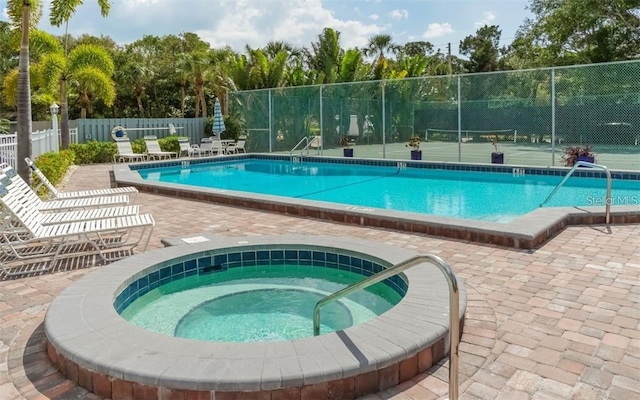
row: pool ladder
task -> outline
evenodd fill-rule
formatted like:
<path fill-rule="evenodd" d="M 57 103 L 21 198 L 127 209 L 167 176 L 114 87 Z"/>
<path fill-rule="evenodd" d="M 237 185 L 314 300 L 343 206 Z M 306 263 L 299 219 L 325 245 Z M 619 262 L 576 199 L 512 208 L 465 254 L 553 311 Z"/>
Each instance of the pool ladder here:
<path fill-rule="evenodd" d="M 296 163 L 296 161 L 301 161 L 303 155 L 306 151 L 307 156 L 309 153 L 309 148 L 311 144 L 311 139 L 310 141 L 309 137 L 305 136 L 291 149 L 290 154 L 290 158 L 292 162 L 292 163 Z M 300 151 L 299 156 L 295 156 L 294 153 L 303 143 L 307 143 L 306 144 Z"/>
<path fill-rule="evenodd" d="M 605 214 L 605 224 L 610 224 L 611 192 L 612 180 L 610 171 L 606 166 L 598 164 L 588 162 L 584 161 L 577 161 L 561 181 L 549 195 L 540 205 L 540 207 L 544 206 L 557 192 L 566 182 L 577 169 L 578 167 L 583 166 L 602 170 L 605 173 L 607 181 L 606 195 Z"/>
<path fill-rule="evenodd" d="M 448 263 L 447 263 L 439 257 L 432 254 L 423 254 L 411 258 L 382 271 L 323 298 L 316 303 L 313 314 L 313 330 L 314 336 L 320 335 L 320 310 L 323 306 L 346 296 L 352 293 L 366 288 L 391 277 L 399 274 L 408 269 L 426 262 L 430 263 L 438 267 L 447 280 L 449 288 L 449 325 L 450 347 L 449 390 L 449 400 L 458 400 L 458 373 L 459 355 L 458 351 L 460 334 L 459 333 L 459 291 L 457 279 Z"/>

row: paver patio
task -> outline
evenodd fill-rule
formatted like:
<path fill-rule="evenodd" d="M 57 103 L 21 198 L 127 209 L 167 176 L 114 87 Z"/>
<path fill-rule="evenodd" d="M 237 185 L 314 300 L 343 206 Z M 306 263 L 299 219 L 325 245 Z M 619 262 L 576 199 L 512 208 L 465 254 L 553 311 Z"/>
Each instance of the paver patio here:
<path fill-rule="evenodd" d="M 536 251 L 525 251 L 397 232 L 324 222 L 141 193 L 135 199 L 142 211 L 152 213 L 157 223 L 149 249 L 161 247 L 160 239 L 205 232 L 229 236 L 273 235 L 286 233 L 358 237 L 439 255 L 450 264 L 468 289 L 467 319 L 460 346 L 460 399 L 640 399 L 640 225 L 614 226 L 570 227 Z M 94 399 L 98 397 L 68 381 L 49 364 L 44 351 L 43 321 L 48 304 L 61 290 L 93 269 L 87 268 L 0 282 L 0 399 Z M 436 399 L 447 395 L 447 366 L 446 362 L 433 368 L 433 376 L 423 375 L 396 387 L 366 398 L 370 400 L 391 399 Z M 109 186 L 111 165 L 81 166 L 73 173 L 65 190 L 77 190 Z"/>

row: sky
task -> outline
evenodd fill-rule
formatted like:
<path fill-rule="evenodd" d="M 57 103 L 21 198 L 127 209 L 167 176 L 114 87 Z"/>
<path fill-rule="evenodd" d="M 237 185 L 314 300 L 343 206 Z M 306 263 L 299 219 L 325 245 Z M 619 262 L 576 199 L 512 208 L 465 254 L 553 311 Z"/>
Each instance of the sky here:
<path fill-rule="evenodd" d="M 447 44 L 451 42 L 453 54 L 457 54 L 460 41 L 484 25 L 498 25 L 502 31 L 502 44 L 509 44 L 526 18 L 532 16 L 526 8 L 530 0 L 111 0 L 112 8 L 108 17 L 102 18 L 96 0 L 85 0 L 69 22 L 69 33 L 76 36 L 86 33 L 96 36 L 108 36 L 123 46 L 147 35 L 161 36 L 186 32 L 196 33 L 215 48 L 229 46 L 236 51 L 243 52 L 247 44 L 253 48 L 261 47 L 271 41 L 285 41 L 297 47 L 309 47 L 326 26 L 341 31 L 342 48 L 365 47 L 370 37 L 379 34 L 389 34 L 396 44 L 424 40 L 446 52 Z M 64 33 L 64 28 L 52 27 L 48 22 L 48 8 L 51 0 L 44 0 L 45 10 L 39 25 L 39 29 L 58 35 Z M 8 20 L 6 9 L 7 0 L 0 0 L 0 20 Z"/>

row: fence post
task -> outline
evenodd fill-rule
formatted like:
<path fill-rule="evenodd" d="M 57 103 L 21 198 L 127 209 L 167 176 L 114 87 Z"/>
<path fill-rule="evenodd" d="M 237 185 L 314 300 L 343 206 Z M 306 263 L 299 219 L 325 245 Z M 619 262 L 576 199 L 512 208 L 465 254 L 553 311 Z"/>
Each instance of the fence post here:
<path fill-rule="evenodd" d="M 551 140 L 552 144 L 551 149 L 552 150 L 551 157 L 552 157 L 551 161 L 551 165 L 555 167 L 555 156 L 556 148 L 555 150 L 556 136 L 556 106 L 555 108 L 556 103 L 555 84 L 555 69 L 556 68 L 552 67 L 551 72 Z"/>
<path fill-rule="evenodd" d="M 458 162 L 461 162 L 461 152 L 462 148 L 461 144 L 462 134 L 462 125 L 461 102 L 461 77 L 462 76 L 458 75 L 457 80 L 457 87 L 458 109 Z"/>

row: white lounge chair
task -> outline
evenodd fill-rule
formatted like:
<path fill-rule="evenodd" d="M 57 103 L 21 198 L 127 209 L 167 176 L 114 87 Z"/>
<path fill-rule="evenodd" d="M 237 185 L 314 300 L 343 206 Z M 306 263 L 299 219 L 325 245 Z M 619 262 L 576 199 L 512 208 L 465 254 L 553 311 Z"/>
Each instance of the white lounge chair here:
<path fill-rule="evenodd" d="M 80 191 L 62 192 L 58 191 L 57 189 L 29 158 L 25 158 L 25 161 L 32 171 L 37 177 L 40 183 L 46 187 L 54 199 L 63 199 L 80 198 L 101 196 L 118 195 L 134 195 L 138 193 L 137 187 L 120 187 L 100 189 Z"/>
<path fill-rule="evenodd" d="M 147 160 L 147 155 L 142 153 L 134 153 L 129 139 L 125 136 L 126 137 L 114 137 L 117 147 L 117 154 L 114 155 L 114 163 L 121 162 L 141 162 Z"/>
<path fill-rule="evenodd" d="M 246 152 L 245 148 L 246 136 L 240 136 L 237 142 L 235 143 L 231 143 L 227 146 L 226 150 L 227 154 L 233 154 L 244 153 Z"/>
<path fill-rule="evenodd" d="M 145 144 L 147 148 L 147 153 L 150 158 L 161 160 L 165 159 L 178 158 L 178 153 L 174 152 L 168 152 L 162 151 L 157 138 L 158 137 L 151 135 L 144 137 Z"/>
<path fill-rule="evenodd" d="M 129 196 L 125 195 L 103 196 L 99 196 L 84 198 L 62 199 L 43 201 L 21 177 L 16 172 L 9 164 L 0 164 L 0 171 L 7 175 L 11 181 L 13 186 L 12 190 L 21 192 L 25 199 L 36 204 L 37 209 L 43 212 L 53 212 L 68 211 L 76 209 L 87 209 L 107 207 L 127 205 L 129 202 Z"/>
<path fill-rule="evenodd" d="M 189 143 L 189 139 L 187 138 L 179 138 L 178 141 L 180 149 L 178 156 L 180 157 L 185 156 L 191 157 L 191 147 Z"/>
<path fill-rule="evenodd" d="M 43 213 L 38 210 L 38 202 L 24 195 L 4 172 L 0 172 L 0 183 L 6 187 L 7 193 L 4 201 L 18 207 L 32 208 L 41 213 L 41 221 L 43 225 L 49 225 L 62 223 L 86 221 L 96 219 L 101 219 L 135 215 L 139 214 L 139 206 L 133 205 L 99 208 L 80 210 Z"/>
<path fill-rule="evenodd" d="M 5 184 L 0 183 L 0 203 L 4 217 L 0 236 L 1 260 L 1 268 L 6 277 L 45 272 L 53 269 L 62 258 L 96 256 L 104 263 L 131 255 L 139 245 L 144 252 L 148 244 L 155 222 L 150 214 L 139 214 L 122 217 L 44 225 L 42 221 L 43 216 L 35 207 L 27 207 L 19 202 L 13 201 Z M 25 263 L 35 263 L 37 267 L 25 270 L 21 268 Z M 10 186 L 14 183 L 3 176 L 0 180 Z M 139 234 L 135 234 L 134 230 L 140 230 Z"/>

